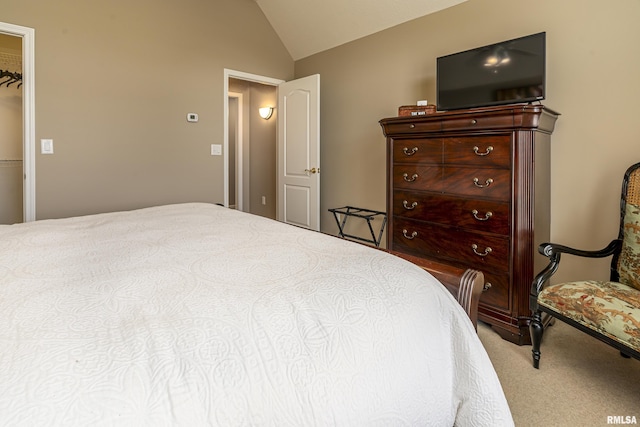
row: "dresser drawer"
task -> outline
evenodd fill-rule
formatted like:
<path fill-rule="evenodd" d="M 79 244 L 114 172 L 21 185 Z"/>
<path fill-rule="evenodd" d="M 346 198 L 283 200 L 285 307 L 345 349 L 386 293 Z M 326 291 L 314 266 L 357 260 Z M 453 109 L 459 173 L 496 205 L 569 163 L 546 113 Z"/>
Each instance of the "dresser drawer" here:
<path fill-rule="evenodd" d="M 511 139 L 510 135 L 494 135 L 488 136 L 452 137 L 443 139 L 444 163 L 453 164 L 476 165 L 486 167 L 503 168 L 508 169 L 511 165 Z"/>
<path fill-rule="evenodd" d="M 487 271 L 483 271 L 485 278 L 485 285 L 487 288 L 481 295 L 481 302 L 494 308 L 508 312 L 511 308 L 509 304 L 510 299 L 509 296 L 509 275 L 505 273 L 495 273 Z"/>
<path fill-rule="evenodd" d="M 411 190 L 442 191 L 442 179 L 443 169 L 441 165 L 427 164 L 396 164 L 393 168 L 393 184 L 394 188 Z"/>
<path fill-rule="evenodd" d="M 394 140 L 393 145 L 393 163 L 429 163 L 438 164 L 442 163 L 442 138 L 434 138 L 432 139 L 410 139 Z"/>
<path fill-rule="evenodd" d="M 478 200 L 442 195 L 399 190 L 394 190 L 393 195 L 393 214 L 404 218 L 415 219 L 475 230 L 503 235 L 508 235 L 510 231 L 509 203 L 483 200 Z"/>
<path fill-rule="evenodd" d="M 450 194 L 483 198 L 491 198 L 503 201 L 509 201 L 511 193 L 511 175 L 510 170 L 500 169 L 466 168 L 444 167 L 443 176 L 443 192 Z"/>
<path fill-rule="evenodd" d="M 451 117 L 447 117 L 442 121 L 442 130 L 458 130 L 490 129 L 512 128 L 514 125 L 514 120 L 512 114 L 489 114 L 466 114 L 463 116 Z"/>
<path fill-rule="evenodd" d="M 437 132 L 441 130 L 442 126 L 440 120 L 428 120 L 428 116 L 426 120 L 399 120 L 392 123 L 387 123 L 385 126 L 385 132 L 387 136 L 402 135 L 414 133 L 429 132 Z"/>
<path fill-rule="evenodd" d="M 392 249 L 428 258 L 435 257 L 443 260 L 456 261 L 471 265 L 478 270 L 490 269 L 498 271 L 508 271 L 509 249 L 509 238 L 505 236 L 488 235 L 464 230 L 452 227 L 430 224 L 394 216 L 392 220 L 393 224 Z"/>

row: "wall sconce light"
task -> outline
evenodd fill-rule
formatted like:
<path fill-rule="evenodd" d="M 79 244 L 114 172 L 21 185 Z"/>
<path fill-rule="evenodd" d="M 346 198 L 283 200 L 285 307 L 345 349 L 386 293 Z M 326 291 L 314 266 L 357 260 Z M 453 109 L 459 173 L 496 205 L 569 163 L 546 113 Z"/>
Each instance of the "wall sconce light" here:
<path fill-rule="evenodd" d="M 273 107 L 261 107 L 263 108 L 259 108 L 259 114 L 263 119 L 267 120 L 272 116 L 273 112 Z"/>

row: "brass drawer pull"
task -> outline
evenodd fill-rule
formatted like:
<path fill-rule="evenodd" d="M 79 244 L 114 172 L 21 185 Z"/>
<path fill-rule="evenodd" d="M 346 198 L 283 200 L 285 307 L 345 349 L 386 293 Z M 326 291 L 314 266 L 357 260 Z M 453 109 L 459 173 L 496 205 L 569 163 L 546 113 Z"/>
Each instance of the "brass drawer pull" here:
<path fill-rule="evenodd" d="M 478 123 L 476 119 L 472 119 L 471 122 L 472 125 L 476 125 Z"/>
<path fill-rule="evenodd" d="M 414 173 L 409 179 L 407 172 L 403 174 L 403 179 L 408 182 L 412 182 L 416 180 L 418 176 L 419 175 Z"/>
<path fill-rule="evenodd" d="M 494 149 L 493 146 L 488 146 L 485 152 L 479 152 L 479 148 L 478 146 L 474 146 L 473 149 L 474 153 L 479 156 L 486 156 L 490 154 L 493 150 Z"/>
<path fill-rule="evenodd" d="M 413 155 L 418 151 L 418 147 L 414 147 L 411 149 L 406 148 L 408 147 L 404 147 L 403 150 L 404 154 L 408 156 L 412 156 Z"/>
<path fill-rule="evenodd" d="M 477 220 L 480 221 L 485 221 L 489 220 L 492 216 L 493 215 L 491 211 L 489 211 L 484 215 L 486 216 L 482 217 L 478 216 L 478 211 L 474 209 L 472 212 L 473 217 Z"/>
<path fill-rule="evenodd" d="M 474 178 L 473 181 L 475 186 L 479 187 L 480 188 L 485 188 L 489 186 L 494 182 L 493 179 L 490 178 L 485 181 L 485 184 L 479 184 L 479 180 L 478 178 Z"/>
<path fill-rule="evenodd" d="M 418 204 L 418 203 L 414 201 L 409 207 L 409 205 L 407 200 L 404 200 L 403 203 L 403 207 L 408 210 L 412 210 L 416 208 Z"/>
<path fill-rule="evenodd" d="M 486 247 L 484 252 L 481 252 L 483 253 L 477 251 L 478 247 L 477 244 L 472 244 L 472 248 L 474 253 L 479 256 L 484 257 L 491 253 L 492 252 L 492 248 L 490 247 Z"/>
<path fill-rule="evenodd" d="M 404 237 L 407 239 L 411 240 L 415 238 L 415 237 L 419 234 L 415 231 L 414 230 L 410 236 L 407 234 L 409 232 L 405 229 L 403 229 L 402 232 Z"/>

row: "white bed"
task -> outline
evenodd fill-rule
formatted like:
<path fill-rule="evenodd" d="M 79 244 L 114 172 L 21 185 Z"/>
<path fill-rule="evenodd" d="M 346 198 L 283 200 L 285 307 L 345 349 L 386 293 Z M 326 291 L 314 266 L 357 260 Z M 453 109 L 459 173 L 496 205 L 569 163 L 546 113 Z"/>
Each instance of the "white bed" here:
<path fill-rule="evenodd" d="M 468 317 L 445 287 L 422 269 L 380 250 L 210 204 L 190 203 L 99 215 L 0 226 L 0 426 L 8 426 L 350 426 L 491 426 L 514 425 L 495 371 Z"/>

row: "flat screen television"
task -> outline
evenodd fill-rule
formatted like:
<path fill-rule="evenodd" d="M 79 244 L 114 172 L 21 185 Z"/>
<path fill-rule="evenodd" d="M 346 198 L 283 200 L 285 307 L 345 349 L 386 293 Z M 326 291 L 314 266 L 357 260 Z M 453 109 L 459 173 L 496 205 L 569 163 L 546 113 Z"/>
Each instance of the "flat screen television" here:
<path fill-rule="evenodd" d="M 441 111 L 497 105 L 538 101 L 545 99 L 545 72 L 546 32 L 534 34 L 440 57 L 436 59 L 437 65 L 436 75 L 437 85 L 437 109 Z"/>

